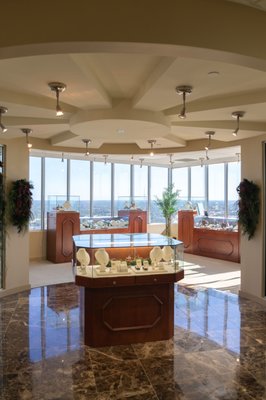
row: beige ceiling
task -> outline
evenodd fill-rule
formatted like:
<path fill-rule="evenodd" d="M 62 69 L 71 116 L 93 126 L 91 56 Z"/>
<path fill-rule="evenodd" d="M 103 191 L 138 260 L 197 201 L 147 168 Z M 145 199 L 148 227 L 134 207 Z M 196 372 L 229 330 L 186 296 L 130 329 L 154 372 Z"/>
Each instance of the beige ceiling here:
<path fill-rule="evenodd" d="M 82 139 L 91 139 L 89 146 L 91 159 L 99 159 L 108 153 L 108 160 L 139 162 L 140 157 L 146 162 L 168 165 L 170 157 L 177 165 L 185 165 L 189 158 L 192 163 L 198 163 L 200 158 L 206 157 L 204 146 L 207 141 L 206 131 L 215 131 L 210 152 L 210 160 L 237 159 L 242 140 L 266 133 L 266 68 L 243 65 L 239 62 L 234 63 L 226 57 L 200 57 L 196 51 L 194 57 L 192 50 L 187 57 L 183 53 L 170 55 L 166 52 L 157 53 L 138 51 L 126 52 L 83 51 L 9 58 L 2 57 L 0 61 L 0 105 L 7 107 L 9 111 L 2 117 L 2 121 L 9 129 L 3 136 L 6 140 L 23 136 L 21 128 L 32 128 L 31 140 L 35 149 L 39 151 L 43 148 L 45 152 L 53 150 L 58 154 L 73 155 L 84 154 L 85 146 Z M 60 104 L 64 111 L 64 117 L 55 117 L 55 93 L 47 86 L 50 81 L 64 82 L 68 88 L 60 95 Z M 192 85 L 192 92 L 187 98 L 187 117 L 184 121 L 177 117 L 182 105 L 182 97 L 177 94 L 175 88 L 179 85 Z M 237 122 L 230 115 L 235 111 L 245 111 L 244 117 L 240 119 L 240 129 L 236 138 L 232 134 Z M 235 2 L 266 9 L 266 1 L 251 1 L 237 1 Z M 155 141 L 155 156 L 152 161 L 149 155 L 151 139 Z M 238 6 L 240 10 L 246 7 Z"/>

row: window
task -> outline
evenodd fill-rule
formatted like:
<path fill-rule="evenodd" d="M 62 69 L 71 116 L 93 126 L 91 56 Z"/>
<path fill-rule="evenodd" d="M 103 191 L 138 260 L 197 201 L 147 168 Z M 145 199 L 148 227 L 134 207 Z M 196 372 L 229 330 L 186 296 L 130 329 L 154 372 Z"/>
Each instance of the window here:
<path fill-rule="evenodd" d="M 225 180 L 225 164 L 221 164 L 213 164 L 208 166 L 208 196 L 209 194 L 208 201 L 208 212 L 209 216 L 218 216 L 225 217 L 225 184 L 224 186 Z"/>
<path fill-rule="evenodd" d="M 134 196 L 136 200 L 137 206 L 143 210 L 147 210 L 148 208 L 148 167 L 143 165 L 144 166 L 140 166 L 136 165 L 134 167 L 134 175 L 133 190 Z"/>
<path fill-rule="evenodd" d="M 162 197 L 162 193 L 164 190 L 168 185 L 168 170 L 167 168 L 155 167 L 151 167 L 151 181 L 150 185 L 151 191 L 151 202 L 150 217 L 151 223 L 155 222 L 159 223 L 160 222 L 164 223 L 165 219 L 162 214 L 155 201 L 156 201 L 156 197 L 160 198 Z"/>
<path fill-rule="evenodd" d="M 206 207 L 205 190 L 205 167 L 197 166 L 193 166 L 195 167 L 191 167 L 191 199 L 193 206 L 197 203 L 200 202 L 204 204 L 204 207 Z"/>
<path fill-rule="evenodd" d="M 50 211 L 58 206 L 63 204 L 67 199 L 67 165 L 66 161 L 62 162 L 61 159 L 55 158 L 46 158 L 45 161 L 45 221 L 46 219 L 47 211 Z"/>
<path fill-rule="evenodd" d="M 101 162 L 94 162 L 93 167 L 93 217 L 102 216 L 111 216 L 111 164 L 109 163 L 106 164 Z"/>
<path fill-rule="evenodd" d="M 178 208 L 183 208 L 185 204 L 188 200 L 188 168 L 177 168 L 172 170 L 172 182 L 174 185 L 174 190 L 179 190 L 179 197 Z"/>
<path fill-rule="evenodd" d="M 34 187 L 32 191 L 33 196 L 33 200 L 31 212 L 32 212 L 32 217 L 30 221 L 29 228 L 32 230 L 40 230 L 42 227 L 42 220 L 41 197 L 41 181 L 42 173 L 41 169 L 42 165 L 42 158 L 38 157 L 30 157 L 29 170 L 30 180 Z"/>
<path fill-rule="evenodd" d="M 126 164 L 115 164 L 114 167 L 114 214 L 117 215 L 119 209 L 123 209 L 126 201 L 128 204 L 130 200 L 130 165 Z"/>
<path fill-rule="evenodd" d="M 79 196 L 80 200 L 79 207 L 73 207 L 75 209 L 79 209 L 81 219 L 85 217 L 90 217 L 90 161 L 86 160 L 70 160 L 70 197 L 71 205 L 73 206 L 71 196 Z"/>
<path fill-rule="evenodd" d="M 239 162 L 230 162 L 232 163 L 228 163 L 228 217 L 237 217 L 238 207 L 237 203 L 238 199 L 238 194 L 236 190 L 236 189 L 239 184 L 241 179 L 241 175 L 240 164 Z"/>

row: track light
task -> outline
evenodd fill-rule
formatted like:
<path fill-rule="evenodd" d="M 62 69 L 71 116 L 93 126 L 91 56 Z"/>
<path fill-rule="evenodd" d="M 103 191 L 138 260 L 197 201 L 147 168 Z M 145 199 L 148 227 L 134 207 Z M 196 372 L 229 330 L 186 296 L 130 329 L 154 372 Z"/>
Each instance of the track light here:
<path fill-rule="evenodd" d="M 204 133 L 208 136 L 208 144 L 205 146 L 205 150 L 209 150 L 211 146 L 211 139 L 215 134 L 215 132 L 213 131 L 208 131 Z"/>
<path fill-rule="evenodd" d="M 2 133 L 4 133 L 8 130 L 7 129 L 3 123 L 2 122 L 2 115 L 6 113 L 9 110 L 6 107 L 0 106 L 0 128 L 2 129 Z"/>
<path fill-rule="evenodd" d="M 32 147 L 32 145 L 29 140 L 29 134 L 32 133 L 32 130 L 28 128 L 21 128 L 21 130 L 26 136 L 26 143 L 29 150 L 30 151 Z"/>
<path fill-rule="evenodd" d="M 156 142 L 156 140 L 148 140 L 148 142 L 151 146 L 150 156 L 153 157 L 154 155 L 153 147 Z"/>
<path fill-rule="evenodd" d="M 65 91 L 66 87 L 67 86 L 63 83 L 59 82 L 52 82 L 48 83 L 48 85 L 52 91 L 54 91 L 56 94 L 56 116 L 62 116 L 64 115 L 63 111 L 60 106 L 59 101 L 59 93 Z"/>
<path fill-rule="evenodd" d="M 91 140 L 89 139 L 82 139 L 82 142 L 85 143 L 85 156 L 89 156 L 90 152 L 89 154 L 88 145 L 89 144 L 91 143 Z"/>
<path fill-rule="evenodd" d="M 237 120 L 237 126 L 235 130 L 234 130 L 232 134 L 233 136 L 237 136 L 239 129 L 239 119 L 244 116 L 245 112 L 243 111 L 236 111 L 232 113 L 232 118 L 233 118 Z"/>
<path fill-rule="evenodd" d="M 144 158 L 141 158 L 139 159 L 140 163 L 140 168 L 142 168 L 143 164 Z"/>
<path fill-rule="evenodd" d="M 177 86 L 176 89 L 177 94 L 182 95 L 183 103 L 182 108 L 179 114 L 178 115 L 179 118 L 184 119 L 186 118 L 186 95 L 187 95 L 191 94 L 192 90 L 192 87 L 190 86 L 186 86 L 182 85 L 184 86 Z"/>

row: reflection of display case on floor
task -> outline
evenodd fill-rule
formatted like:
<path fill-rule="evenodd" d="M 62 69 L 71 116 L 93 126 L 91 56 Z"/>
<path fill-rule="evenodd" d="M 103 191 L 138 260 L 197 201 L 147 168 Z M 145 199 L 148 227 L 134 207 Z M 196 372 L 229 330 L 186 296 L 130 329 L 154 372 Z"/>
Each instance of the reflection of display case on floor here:
<path fill-rule="evenodd" d="M 195 216 L 192 211 L 182 210 L 178 212 L 178 239 L 184 241 L 184 251 L 193 254 L 236 262 L 240 262 L 239 241 L 238 223 L 236 219 L 213 217 L 205 217 Z"/>
<path fill-rule="evenodd" d="M 75 255 L 80 248 L 85 248 L 90 255 L 91 263 L 84 269 L 76 265 L 76 284 L 85 288 L 85 344 L 93 346 L 100 346 L 132 343 L 168 339 L 173 336 L 174 300 L 174 283 L 184 278 L 183 265 L 183 246 L 182 242 L 156 234 L 111 234 L 109 235 L 81 235 L 73 237 Z M 114 256 L 119 265 L 124 264 L 127 258 L 128 266 L 123 271 L 113 267 L 105 267 L 102 273 L 94 253 L 100 248 L 104 248 L 112 260 Z M 147 267 L 148 260 L 151 251 L 154 247 L 161 249 L 167 249 L 171 247 L 172 255 L 165 260 L 157 258 Z M 133 264 L 141 258 L 145 258 L 146 271 L 142 265 L 138 270 Z"/>
<path fill-rule="evenodd" d="M 53 211 L 47 213 L 47 259 L 52 262 L 56 263 L 60 263 L 67 262 L 72 260 L 72 250 L 73 252 L 72 235 L 79 234 L 80 228 L 79 213 L 72 211 Z"/>

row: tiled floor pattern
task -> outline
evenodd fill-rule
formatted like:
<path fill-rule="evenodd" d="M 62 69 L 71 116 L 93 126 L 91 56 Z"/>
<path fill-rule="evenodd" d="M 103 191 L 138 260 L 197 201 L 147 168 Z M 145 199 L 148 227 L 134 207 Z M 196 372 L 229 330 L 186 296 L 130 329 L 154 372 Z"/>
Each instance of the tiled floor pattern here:
<path fill-rule="evenodd" d="M 9 400 L 23 399 L 28 400 L 86 400 L 108 400 L 119 399 L 142 400 L 219 400 L 259 400 L 266 399 L 266 310 L 260 305 L 227 292 L 223 292 L 212 289 L 195 289 L 184 286 L 175 286 L 175 334 L 173 339 L 167 341 L 92 349 L 83 344 L 82 325 L 79 303 L 79 289 L 72 283 L 37 288 L 1 299 L 0 304 L 1 325 L 0 330 L 0 399 Z"/>

